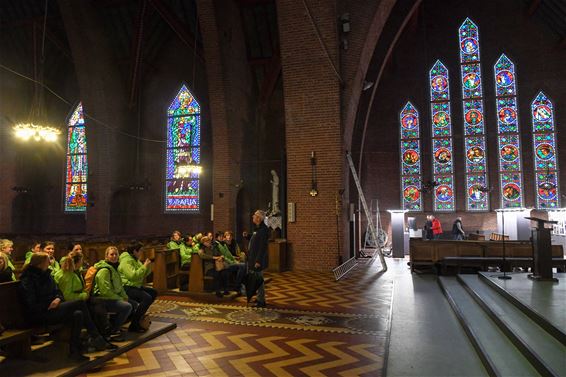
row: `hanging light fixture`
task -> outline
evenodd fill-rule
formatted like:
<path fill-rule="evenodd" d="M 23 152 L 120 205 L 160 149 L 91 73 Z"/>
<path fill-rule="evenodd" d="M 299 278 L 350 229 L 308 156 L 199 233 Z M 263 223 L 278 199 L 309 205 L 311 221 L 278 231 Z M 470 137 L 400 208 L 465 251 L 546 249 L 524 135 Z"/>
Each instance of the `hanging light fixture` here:
<path fill-rule="evenodd" d="M 42 46 L 39 73 L 39 77 L 35 77 L 34 95 L 28 121 L 19 123 L 13 126 L 14 133 L 16 137 L 25 141 L 31 140 L 49 142 L 54 142 L 61 133 L 60 129 L 44 124 L 47 117 L 43 108 L 44 96 L 43 86 L 44 76 L 45 46 L 46 25 L 48 5 L 48 0 L 46 0 L 43 24 Z M 38 63 L 34 58 L 34 66 Z M 34 52 L 37 47 L 34 43 Z"/>
<path fill-rule="evenodd" d="M 176 166 L 174 175 L 176 179 L 189 178 L 193 174 L 200 174 L 202 171 L 202 166 L 195 164 L 193 160 L 189 154 L 181 152 L 182 153 L 179 157 L 179 162 Z"/>

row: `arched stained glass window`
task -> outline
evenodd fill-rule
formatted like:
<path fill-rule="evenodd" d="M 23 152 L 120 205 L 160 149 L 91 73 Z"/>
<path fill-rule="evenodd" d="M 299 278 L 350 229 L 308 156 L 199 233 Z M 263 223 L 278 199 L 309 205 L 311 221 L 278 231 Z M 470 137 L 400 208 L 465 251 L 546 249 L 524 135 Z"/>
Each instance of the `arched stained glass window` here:
<path fill-rule="evenodd" d="M 67 148 L 66 161 L 65 192 L 65 200 L 64 211 L 70 213 L 85 212 L 87 207 L 87 180 L 88 172 L 87 151 L 85 123 L 83 113 L 82 103 L 79 103 L 68 120 Z"/>
<path fill-rule="evenodd" d="M 401 161 L 401 181 L 402 205 L 403 209 L 413 211 L 422 211 L 421 180 L 421 163 L 419 114 L 415 107 L 408 101 L 400 113 L 400 125 L 401 132 L 400 139 Z"/>
<path fill-rule="evenodd" d="M 200 208 L 199 187 L 200 165 L 200 105 L 184 84 L 168 109 L 167 132 L 165 207 L 165 212 L 197 212 Z"/>
<path fill-rule="evenodd" d="M 498 133 L 499 163 L 499 172 L 501 196 L 501 208 L 523 208 L 523 201 L 522 170 L 520 147 L 520 129 L 518 116 L 516 92 L 516 84 L 517 80 L 514 65 L 505 54 L 502 54 L 494 66 L 494 72 L 496 92 L 496 102 Z"/>
<path fill-rule="evenodd" d="M 558 151 L 555 137 L 554 110 L 553 104 L 547 96 L 541 91 L 536 97 L 531 105 L 531 112 L 533 128 L 533 140 L 536 183 L 536 201 L 538 209 L 555 209 L 560 207 L 559 180 L 558 160 L 557 155 Z"/>
<path fill-rule="evenodd" d="M 459 29 L 459 42 L 461 69 L 461 76 L 463 100 L 464 128 L 464 143 L 466 159 L 466 183 L 467 211 L 489 211 L 489 205 L 487 167 L 487 158 L 484 117 L 482 81 L 480 59 L 479 28 L 467 17 Z"/>
<path fill-rule="evenodd" d="M 434 190 L 434 211 L 454 211 L 455 207 L 453 168 L 454 170 L 453 159 L 452 132 L 450 106 L 449 80 L 448 71 L 439 59 L 429 72 L 431 101 L 432 133 L 433 173 L 433 179 L 436 183 Z"/>

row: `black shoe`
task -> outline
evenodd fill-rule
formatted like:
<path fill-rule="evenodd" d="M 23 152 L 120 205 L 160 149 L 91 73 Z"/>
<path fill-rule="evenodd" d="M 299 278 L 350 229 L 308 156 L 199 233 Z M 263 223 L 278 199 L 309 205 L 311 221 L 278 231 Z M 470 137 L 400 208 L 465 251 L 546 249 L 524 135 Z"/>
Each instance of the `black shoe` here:
<path fill-rule="evenodd" d="M 228 295 L 231 293 L 227 290 L 226 289 L 223 293 L 224 296 Z"/>
<path fill-rule="evenodd" d="M 69 358 L 77 362 L 83 363 L 82 362 L 90 361 L 90 358 L 78 352 L 74 352 L 69 355 Z"/>
<path fill-rule="evenodd" d="M 117 330 L 119 331 L 113 332 L 110 336 L 110 340 L 114 342 L 121 342 L 125 341 L 124 335 L 123 334 L 121 330 Z"/>
<path fill-rule="evenodd" d="M 241 297 L 243 294 L 240 290 L 236 290 L 235 293 L 236 293 L 236 297 Z"/>
<path fill-rule="evenodd" d="M 98 351 L 106 350 L 108 342 L 101 336 L 96 336 L 98 337 L 92 338 L 90 339 L 88 343 L 89 347 L 91 347 Z"/>
<path fill-rule="evenodd" d="M 266 302 L 262 302 L 258 301 L 255 306 L 257 308 L 265 308 L 266 306 Z"/>
<path fill-rule="evenodd" d="M 109 342 L 107 342 L 106 345 L 106 350 L 113 351 L 119 348 L 119 346 Z"/>
<path fill-rule="evenodd" d="M 216 297 L 221 298 L 223 297 L 222 293 L 219 291 L 218 291 L 215 293 Z"/>

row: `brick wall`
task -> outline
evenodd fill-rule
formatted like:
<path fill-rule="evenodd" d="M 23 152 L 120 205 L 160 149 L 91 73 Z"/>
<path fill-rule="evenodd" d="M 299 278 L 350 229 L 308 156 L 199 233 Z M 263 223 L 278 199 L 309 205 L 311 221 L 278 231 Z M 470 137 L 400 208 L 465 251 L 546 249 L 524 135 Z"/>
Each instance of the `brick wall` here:
<path fill-rule="evenodd" d="M 293 246 L 293 269 L 328 270 L 336 266 L 339 253 L 335 203 L 336 196 L 343 185 L 341 180 L 343 155 L 341 147 L 339 82 L 330 63 L 338 66 L 338 47 L 334 1 L 308 1 L 312 16 L 330 56 L 325 55 L 306 10 L 299 1 L 277 1 L 282 64 L 287 148 L 287 200 L 296 204 L 296 222 L 288 225 L 288 238 Z M 311 151 L 316 152 L 319 195 L 313 198 L 309 194 L 311 187 L 311 170 L 310 161 Z"/>

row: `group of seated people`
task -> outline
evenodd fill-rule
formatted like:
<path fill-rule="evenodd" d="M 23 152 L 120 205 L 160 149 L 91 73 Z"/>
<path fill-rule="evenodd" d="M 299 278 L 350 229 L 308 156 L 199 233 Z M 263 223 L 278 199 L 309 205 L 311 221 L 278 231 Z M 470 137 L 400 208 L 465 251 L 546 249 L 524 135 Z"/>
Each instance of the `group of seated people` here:
<path fill-rule="evenodd" d="M 242 295 L 244 289 L 242 284 L 246 273 L 246 257 L 245 253 L 241 251 L 231 231 L 217 232 L 214 237 L 210 232 L 205 235 L 198 233 L 193 236 L 189 234 L 183 237 L 180 231 L 176 230 L 172 233 L 171 239 L 167 245 L 169 249 L 179 249 L 181 264 L 181 269 L 189 270 L 192 256 L 193 254 L 197 254 L 203 259 L 205 275 L 214 277 L 214 290 L 217 297 L 221 297 L 230 293 L 229 286 L 232 276 L 235 276 L 235 286 L 234 290 L 237 295 Z"/>
<path fill-rule="evenodd" d="M 70 251 L 58 262 L 54 259 L 55 243 L 50 241 L 33 244 L 31 249 L 26 255 L 26 261 L 20 276 L 21 286 L 21 297 L 26 319 L 31 326 L 46 326 L 64 324 L 71 326 L 70 349 L 70 357 L 79 361 L 89 360 L 83 353 L 93 350 L 116 349 L 112 341 L 120 342 L 124 340 L 122 325 L 130 319 L 129 332 L 143 332 L 148 329 L 149 323 L 145 314 L 157 295 L 156 290 L 144 286 L 144 278 L 151 273 L 151 260 L 140 261 L 142 244 L 131 244 L 120 255 L 116 246 L 108 246 L 105 251 L 105 259 L 99 261 L 89 268 L 85 268 L 81 244 L 73 244 Z M 13 243 L 8 240 L 0 240 L 0 282 L 17 280 L 11 258 Z M 88 340 L 84 345 L 81 341 L 81 332 L 84 327 L 88 332 Z"/>

